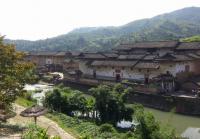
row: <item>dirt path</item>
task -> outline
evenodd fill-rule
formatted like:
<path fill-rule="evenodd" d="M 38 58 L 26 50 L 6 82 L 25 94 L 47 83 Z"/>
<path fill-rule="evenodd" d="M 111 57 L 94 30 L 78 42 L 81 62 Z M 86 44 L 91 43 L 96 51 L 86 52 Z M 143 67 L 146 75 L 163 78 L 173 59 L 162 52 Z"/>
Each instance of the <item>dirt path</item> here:
<path fill-rule="evenodd" d="M 76 139 L 73 136 L 66 132 L 61 128 L 58 125 L 58 124 L 51 120 L 43 116 L 40 116 L 37 120 L 37 124 L 41 127 L 45 128 L 46 130 L 48 127 L 48 134 L 51 136 L 59 135 L 62 139 Z M 8 123 L 12 124 L 25 125 L 29 124 L 29 123 L 33 122 L 33 118 L 22 117 L 19 115 L 21 111 L 23 111 L 25 108 L 16 104 L 15 104 L 14 108 L 17 114 L 16 116 L 8 120 Z M 11 138 L 9 139 L 15 139 L 15 137 Z M 16 139 L 18 139 L 17 137 Z"/>

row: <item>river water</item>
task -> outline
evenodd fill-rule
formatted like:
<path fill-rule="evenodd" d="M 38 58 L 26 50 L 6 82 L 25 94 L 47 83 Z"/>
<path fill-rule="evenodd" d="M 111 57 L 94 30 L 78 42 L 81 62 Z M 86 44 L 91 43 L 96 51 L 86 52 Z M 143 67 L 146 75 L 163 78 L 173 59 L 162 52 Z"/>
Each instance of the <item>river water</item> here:
<path fill-rule="evenodd" d="M 147 111 L 152 112 L 156 119 L 162 123 L 166 124 L 170 124 L 171 126 L 175 128 L 178 133 L 182 133 L 183 131 L 189 127 L 200 127 L 200 117 L 198 117 L 183 115 L 179 114 L 170 112 L 166 112 L 150 108 L 145 107 L 145 111 Z"/>
<path fill-rule="evenodd" d="M 53 89 L 53 86 L 46 84 L 34 84 L 32 85 L 26 84 L 24 88 L 24 90 L 29 91 L 33 91 L 34 93 L 32 94 L 32 98 L 36 99 L 37 100 L 37 104 L 40 105 L 44 104 L 42 102 L 45 97 L 45 93 Z"/>

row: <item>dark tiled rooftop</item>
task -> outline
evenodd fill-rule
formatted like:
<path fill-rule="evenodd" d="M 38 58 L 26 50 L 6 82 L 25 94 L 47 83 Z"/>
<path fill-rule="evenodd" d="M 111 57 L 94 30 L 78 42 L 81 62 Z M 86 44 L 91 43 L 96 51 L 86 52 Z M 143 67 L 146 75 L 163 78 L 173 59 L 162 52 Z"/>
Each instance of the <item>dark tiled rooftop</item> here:
<path fill-rule="evenodd" d="M 158 63 L 148 62 L 140 62 L 134 66 L 134 68 L 141 69 L 158 69 L 159 68 L 159 64 Z"/>
<path fill-rule="evenodd" d="M 91 64 L 91 66 L 113 66 L 126 67 L 130 67 L 134 66 L 137 62 L 138 61 L 107 61 L 103 60 L 105 61 L 93 61 Z"/>
<path fill-rule="evenodd" d="M 124 50 L 139 49 L 144 49 L 155 48 L 159 49 L 160 48 L 175 48 L 177 46 L 178 42 L 179 41 L 159 41 L 161 42 L 157 41 L 159 42 L 139 42 L 131 44 L 122 44 L 115 49 L 120 50 Z"/>
<path fill-rule="evenodd" d="M 180 50 L 200 50 L 200 42 L 182 42 L 181 44 L 180 42 L 180 45 L 177 45 L 179 46 L 175 49 Z"/>

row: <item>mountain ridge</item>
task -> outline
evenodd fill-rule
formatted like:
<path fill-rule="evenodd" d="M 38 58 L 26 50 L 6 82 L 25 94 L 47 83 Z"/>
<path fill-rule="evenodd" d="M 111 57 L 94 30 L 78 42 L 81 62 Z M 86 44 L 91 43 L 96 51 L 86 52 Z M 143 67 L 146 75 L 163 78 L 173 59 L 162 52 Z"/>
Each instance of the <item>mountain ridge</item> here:
<path fill-rule="evenodd" d="M 186 37 L 188 37 L 200 34 L 200 13 L 200 7 L 188 7 L 168 13 L 163 14 L 150 18 L 142 19 L 130 22 L 124 25 L 116 27 L 115 26 L 101 27 L 91 27 L 77 28 L 66 34 L 61 35 L 54 37 L 42 40 L 33 41 L 25 40 L 6 40 L 7 43 L 12 43 L 16 44 L 17 50 L 26 51 L 38 51 L 42 50 L 51 51 L 59 50 L 60 51 L 71 50 L 75 50 L 86 51 L 90 50 L 94 51 L 99 50 L 109 50 L 114 47 L 124 42 L 149 41 L 175 40 Z"/>

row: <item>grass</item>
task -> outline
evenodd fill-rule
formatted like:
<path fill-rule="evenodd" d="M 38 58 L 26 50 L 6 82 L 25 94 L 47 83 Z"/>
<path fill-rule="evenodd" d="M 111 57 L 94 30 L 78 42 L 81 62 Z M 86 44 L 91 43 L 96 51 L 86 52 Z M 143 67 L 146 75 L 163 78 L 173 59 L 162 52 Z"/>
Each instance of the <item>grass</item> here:
<path fill-rule="evenodd" d="M 68 116 L 67 116 L 60 114 L 60 115 L 58 113 L 58 115 L 55 113 L 47 113 L 45 116 L 50 119 L 54 121 L 64 130 L 75 137 L 76 138 L 80 138 L 80 136 L 78 132 L 72 129 L 70 125 L 69 125 L 71 121 L 73 121 L 73 117 L 72 119 Z M 65 116 L 64 118 L 60 118 L 60 117 L 64 116 Z M 66 122 L 69 120 L 70 122 Z M 63 116 L 59 116 L 61 115 Z"/>
<path fill-rule="evenodd" d="M 29 100 L 28 100 L 22 97 L 18 97 L 15 102 L 15 103 L 24 107 L 29 107 L 37 103 L 34 102 Z"/>

